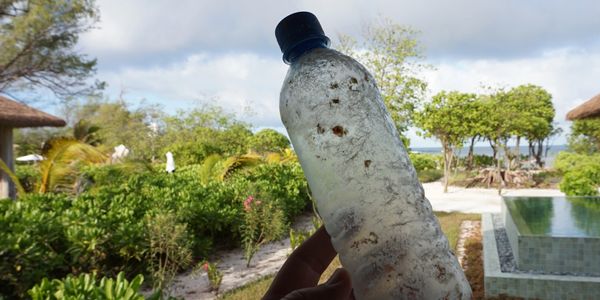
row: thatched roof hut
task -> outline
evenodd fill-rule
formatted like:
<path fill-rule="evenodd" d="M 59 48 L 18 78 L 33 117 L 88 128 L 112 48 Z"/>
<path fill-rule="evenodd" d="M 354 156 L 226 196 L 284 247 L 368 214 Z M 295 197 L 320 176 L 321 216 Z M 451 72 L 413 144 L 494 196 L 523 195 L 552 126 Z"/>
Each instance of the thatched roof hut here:
<path fill-rule="evenodd" d="M 567 113 L 566 119 L 571 121 L 580 119 L 591 118 L 600 116 L 600 93 L 582 104 L 576 107 Z"/>
<path fill-rule="evenodd" d="M 7 165 L 9 169 L 14 170 L 13 145 L 13 128 L 32 127 L 42 127 L 46 126 L 59 127 L 65 126 L 66 122 L 59 118 L 35 109 L 23 104 L 4 97 L 0 96 L 0 158 Z M 7 174 L 0 172 L 0 199 L 9 197 L 14 199 L 15 193 L 13 184 Z"/>
<path fill-rule="evenodd" d="M 0 96 L 0 126 L 3 127 L 17 128 L 28 127 L 41 127 L 45 126 L 60 127 L 67 125 L 65 121 L 59 118 L 41 111 L 37 110 L 26 105 L 9 99 L 4 97 Z"/>

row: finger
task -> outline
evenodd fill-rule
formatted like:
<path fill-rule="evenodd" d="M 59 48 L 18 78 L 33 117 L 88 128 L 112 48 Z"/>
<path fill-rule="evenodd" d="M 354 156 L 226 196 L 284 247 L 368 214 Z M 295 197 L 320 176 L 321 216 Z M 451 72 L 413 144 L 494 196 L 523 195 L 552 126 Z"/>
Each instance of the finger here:
<path fill-rule="evenodd" d="M 270 287 L 263 299 L 280 299 L 292 291 L 309 287 L 316 286 L 321 275 L 331 262 L 337 253 L 331 244 L 330 237 L 323 226 L 308 239 L 291 254 L 277 274 Z"/>
<path fill-rule="evenodd" d="M 333 300 L 346 300 L 351 296 L 352 288 L 351 280 L 348 272 L 344 269 L 336 269 L 336 271 L 329 280 L 325 283 L 316 287 L 307 288 L 296 290 L 285 296 L 282 300 L 309 300 L 307 299 L 316 300 L 324 299 Z"/>

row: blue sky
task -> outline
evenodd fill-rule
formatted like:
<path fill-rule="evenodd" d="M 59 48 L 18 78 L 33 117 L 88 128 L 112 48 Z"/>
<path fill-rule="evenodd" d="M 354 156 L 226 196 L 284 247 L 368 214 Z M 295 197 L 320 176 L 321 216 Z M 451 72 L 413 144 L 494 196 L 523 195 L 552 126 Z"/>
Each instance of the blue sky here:
<path fill-rule="evenodd" d="M 600 92 L 600 20 L 597 16 L 600 6 L 598 1 L 469 1 L 465 0 L 357 1 L 344 0 L 324 1 L 233 1 L 99 0 L 97 4 L 102 18 L 95 29 L 81 37 L 78 50 L 98 59 L 98 79 L 106 81 L 109 85 L 106 95 L 113 100 L 123 92 L 127 100 L 134 104 L 142 99 L 162 104 L 166 111 L 189 108 L 204 102 L 222 106 L 258 128 L 268 127 L 285 131 L 279 119 L 278 104 L 279 91 L 287 68 L 283 63 L 273 32 L 279 20 L 291 13 L 304 10 L 313 12 L 320 20 L 327 35 L 334 39 L 340 33 L 359 37 L 363 26 L 384 16 L 420 31 L 419 39 L 425 50 L 425 62 L 435 67 L 421 74 L 428 82 L 430 96 L 441 90 L 457 90 L 467 92 L 479 92 L 482 84 L 500 87 L 510 87 L 527 83 L 540 85 L 553 94 L 557 115 L 556 119 L 564 129 L 569 129 L 563 117 L 568 110 Z M 437 141 L 418 138 L 413 130 L 409 133 L 414 147 L 437 146 Z M 565 143 L 562 136 L 556 143 Z"/>

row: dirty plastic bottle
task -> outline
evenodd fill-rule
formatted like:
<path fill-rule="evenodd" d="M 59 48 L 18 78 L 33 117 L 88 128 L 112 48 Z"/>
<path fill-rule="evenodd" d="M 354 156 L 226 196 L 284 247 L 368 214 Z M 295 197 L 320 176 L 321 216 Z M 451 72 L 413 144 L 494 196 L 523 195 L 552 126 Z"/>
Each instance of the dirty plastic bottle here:
<path fill-rule="evenodd" d="M 471 299 L 471 289 L 455 256 L 452 252 L 420 184 L 417 175 L 391 118 L 385 107 L 373 77 L 363 66 L 350 57 L 328 48 L 329 41 L 315 16 L 307 12 L 298 12 L 283 19 L 276 28 L 276 36 L 283 54 L 283 60 L 290 66 L 280 94 L 280 113 L 307 179 L 326 229 L 344 267 L 350 272 L 356 299 Z"/>

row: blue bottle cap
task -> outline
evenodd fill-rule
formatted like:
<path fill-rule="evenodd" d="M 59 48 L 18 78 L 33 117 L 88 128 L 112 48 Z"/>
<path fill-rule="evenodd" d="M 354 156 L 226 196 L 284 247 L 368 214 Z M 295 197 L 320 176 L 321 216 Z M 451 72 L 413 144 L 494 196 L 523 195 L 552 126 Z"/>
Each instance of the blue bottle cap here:
<path fill-rule="evenodd" d="M 292 62 L 303 53 L 311 49 L 319 47 L 323 48 L 329 46 L 330 40 L 325 34 L 316 16 L 309 12 L 298 12 L 288 16 L 279 22 L 275 30 L 275 35 L 283 55 L 284 62 L 288 64 Z"/>

